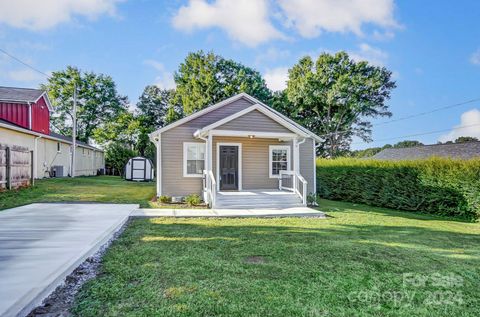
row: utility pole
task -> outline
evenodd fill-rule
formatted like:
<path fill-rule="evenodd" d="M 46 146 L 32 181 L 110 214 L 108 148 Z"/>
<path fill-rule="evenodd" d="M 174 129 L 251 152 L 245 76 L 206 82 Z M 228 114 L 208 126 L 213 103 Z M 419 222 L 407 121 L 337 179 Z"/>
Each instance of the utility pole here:
<path fill-rule="evenodd" d="M 71 176 L 73 179 L 75 176 L 75 172 L 76 152 L 76 129 L 77 123 L 76 112 L 77 92 L 76 83 L 74 83 L 73 102 L 73 115 L 72 117 L 73 121 L 72 142 L 72 147 L 73 145 L 72 151 Z"/>

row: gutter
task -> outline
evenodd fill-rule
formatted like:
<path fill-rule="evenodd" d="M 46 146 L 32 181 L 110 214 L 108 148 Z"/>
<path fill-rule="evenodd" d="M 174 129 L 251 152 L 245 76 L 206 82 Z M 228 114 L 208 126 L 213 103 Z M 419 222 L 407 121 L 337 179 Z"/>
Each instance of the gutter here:
<path fill-rule="evenodd" d="M 0 122 L 0 127 L 11 130 L 28 134 L 52 140 L 57 141 L 68 144 L 73 144 L 73 142 L 59 138 L 44 134 L 23 128 L 17 127 L 9 124 L 5 124 Z M 105 151 L 88 145 L 78 144 L 77 142 L 77 146 L 101 152 L 103 153 Z"/>
<path fill-rule="evenodd" d="M 37 152 L 38 139 L 42 138 L 43 137 L 39 135 L 34 138 L 34 162 L 32 162 L 33 164 L 34 170 L 33 174 L 34 172 L 33 178 L 39 178 L 37 177 L 38 165 L 37 163 L 38 159 L 38 150 Z"/>
<path fill-rule="evenodd" d="M 31 102 L 27 102 L 29 108 L 28 112 L 29 110 L 28 116 L 29 114 L 29 128 L 31 131 L 32 127 L 32 106 Z"/>

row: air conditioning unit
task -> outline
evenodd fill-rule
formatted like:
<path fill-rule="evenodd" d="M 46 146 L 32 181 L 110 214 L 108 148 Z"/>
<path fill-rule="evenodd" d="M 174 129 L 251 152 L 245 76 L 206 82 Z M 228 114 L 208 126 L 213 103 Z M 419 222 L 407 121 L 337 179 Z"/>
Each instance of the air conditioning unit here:
<path fill-rule="evenodd" d="M 51 176 L 54 177 L 64 177 L 64 175 L 63 166 L 52 166 L 51 169 Z"/>

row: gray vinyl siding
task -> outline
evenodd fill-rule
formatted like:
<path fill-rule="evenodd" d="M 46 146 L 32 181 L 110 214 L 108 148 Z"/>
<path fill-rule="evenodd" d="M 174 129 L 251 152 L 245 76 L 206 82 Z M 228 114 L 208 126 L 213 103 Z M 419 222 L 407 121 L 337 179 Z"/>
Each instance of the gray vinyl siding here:
<path fill-rule="evenodd" d="M 291 160 L 291 168 L 293 168 L 293 150 L 291 142 L 282 142 L 277 139 L 261 138 L 256 138 L 252 139 L 239 137 L 223 137 L 219 136 L 213 138 L 213 171 L 216 179 L 219 181 L 217 174 L 217 143 L 242 143 L 242 186 L 244 190 L 263 189 L 278 189 L 278 178 L 269 178 L 269 145 L 286 145 L 290 146 Z"/>
<path fill-rule="evenodd" d="M 202 178 L 187 177 L 183 177 L 183 142 L 204 142 L 193 137 L 193 133 L 197 130 L 247 108 L 251 106 L 252 102 L 242 98 L 229 104 L 205 114 L 181 125 L 166 131 L 161 134 L 162 151 L 162 194 L 172 196 L 182 196 L 194 193 L 202 193 Z"/>
<path fill-rule="evenodd" d="M 286 133 L 293 133 L 291 131 L 272 119 L 257 110 L 255 110 L 246 114 L 216 128 L 216 129 L 221 130 L 249 131 L 265 132 Z"/>
<path fill-rule="evenodd" d="M 314 179 L 315 175 L 314 170 L 314 158 L 313 143 L 313 139 L 307 138 L 304 143 L 300 144 L 299 151 L 300 170 L 300 174 L 304 177 L 307 182 L 307 193 L 311 193 L 315 192 L 314 183 L 315 185 Z"/>

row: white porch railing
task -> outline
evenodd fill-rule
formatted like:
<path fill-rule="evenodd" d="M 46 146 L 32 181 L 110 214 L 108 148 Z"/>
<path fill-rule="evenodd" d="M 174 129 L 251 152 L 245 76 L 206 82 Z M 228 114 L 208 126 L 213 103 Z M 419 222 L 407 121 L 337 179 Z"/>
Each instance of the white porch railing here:
<path fill-rule="evenodd" d="M 203 173 L 204 175 L 203 180 L 203 184 L 204 200 L 212 209 L 215 205 L 216 201 L 216 187 L 217 187 L 215 178 L 214 177 L 213 173 L 210 169 L 210 171 L 204 170 Z"/>
<path fill-rule="evenodd" d="M 292 191 L 298 195 L 302 199 L 302 203 L 305 207 L 307 204 L 307 182 L 302 175 L 294 171 L 281 170 L 279 173 L 279 190 L 288 190 Z M 285 186 L 284 183 L 284 175 L 290 176 L 291 183 L 291 187 Z"/>

